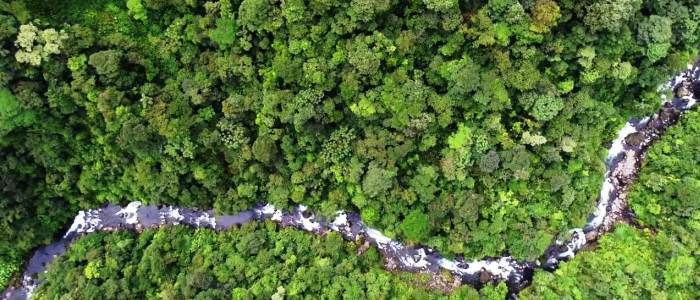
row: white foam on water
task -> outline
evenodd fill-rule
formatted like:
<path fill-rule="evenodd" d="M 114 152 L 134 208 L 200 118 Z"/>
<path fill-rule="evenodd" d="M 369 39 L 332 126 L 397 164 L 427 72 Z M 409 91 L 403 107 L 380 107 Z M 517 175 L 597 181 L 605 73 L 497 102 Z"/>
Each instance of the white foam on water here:
<path fill-rule="evenodd" d="M 600 196 L 596 209 L 594 213 L 594 218 L 589 221 L 588 226 L 595 228 L 600 226 L 607 213 L 607 208 L 610 201 L 610 197 L 614 190 L 614 186 L 610 179 L 608 173 L 610 172 L 606 172 L 606 177 L 604 180 L 603 185 L 601 189 Z"/>
<path fill-rule="evenodd" d="M 599 227 L 607 214 L 607 207 L 611 200 L 610 198 L 615 187 L 611 178 L 613 175 L 610 169 L 605 174 L 605 175 L 596 209 L 594 213 L 594 217 L 588 224 L 588 226 L 595 228 Z M 627 122 L 623 128 L 618 133 L 618 137 L 613 142 L 608 152 L 606 162 L 609 167 L 615 157 L 616 158 L 621 153 L 625 151 L 624 146 L 624 140 L 629 135 L 637 132 L 637 130 L 631 122 Z M 633 156 L 631 159 L 634 160 Z"/>
<path fill-rule="evenodd" d="M 567 246 L 567 250 L 564 252 L 558 254 L 557 257 L 559 259 L 572 258 L 575 256 L 575 252 L 572 248 L 568 247 Z M 555 259 L 554 261 L 556 261 Z"/>
<path fill-rule="evenodd" d="M 625 176 L 632 176 L 636 170 L 636 165 L 637 159 L 633 150 L 627 150 L 624 155 L 624 159 L 620 161 L 616 169 L 618 174 Z"/>
<path fill-rule="evenodd" d="M 607 160 L 609 161 L 613 159 L 620 153 L 624 151 L 624 142 L 625 138 L 631 134 L 638 132 L 635 127 L 631 122 L 627 122 L 623 128 L 618 132 L 618 136 L 613 142 L 608 152 Z"/>
<path fill-rule="evenodd" d="M 171 207 L 167 214 L 168 217 L 174 219 L 178 221 L 180 221 L 184 220 L 184 216 L 180 214 L 180 213 L 179 209 Z"/>
<path fill-rule="evenodd" d="M 282 219 L 283 214 L 281 210 L 275 210 L 271 217 L 271 220 L 279 222 L 283 220 Z"/>
<path fill-rule="evenodd" d="M 672 88 L 685 81 L 688 79 L 687 75 L 684 73 L 679 74 L 681 75 L 677 75 L 673 77 L 671 81 L 670 80 L 668 85 L 669 86 Z M 692 64 L 691 66 L 687 69 L 692 69 Z"/>
<path fill-rule="evenodd" d="M 32 299 L 33 294 L 37 287 L 38 287 L 38 283 L 35 281 L 29 276 L 24 276 L 23 279 L 23 284 L 26 288 L 27 292 L 27 295 L 26 299 Z"/>
<path fill-rule="evenodd" d="M 99 216 L 99 210 L 89 210 L 85 211 L 79 211 L 72 224 L 68 231 L 64 234 L 64 238 L 68 236 L 69 234 L 74 233 L 80 234 L 93 232 L 99 228 L 101 224 L 101 220 Z"/>
<path fill-rule="evenodd" d="M 197 227 L 204 226 L 210 226 L 211 228 L 215 228 L 216 226 L 216 219 L 207 213 L 203 213 L 195 219 L 195 222 Z"/>
<path fill-rule="evenodd" d="M 679 84 L 689 80 L 690 79 L 692 79 L 692 74 L 694 69 L 692 64 L 687 64 L 687 68 L 686 71 L 674 76 L 671 80 L 668 81 L 666 85 L 670 87 L 671 88 L 673 88 Z"/>
<path fill-rule="evenodd" d="M 298 211 L 303 212 L 307 211 L 308 207 L 304 205 L 299 205 L 298 207 Z"/>
<path fill-rule="evenodd" d="M 175 225 L 179 225 L 182 220 L 184 220 L 184 216 L 180 214 L 180 210 L 171 206 L 168 206 L 166 211 L 162 212 L 161 213 L 160 217 L 161 221 L 161 224 L 166 224 L 169 220 L 171 223 L 169 224 Z"/>
<path fill-rule="evenodd" d="M 131 202 L 125 207 L 116 213 L 119 216 L 125 218 L 125 222 L 128 224 L 137 224 L 138 222 L 138 210 L 140 206 L 141 208 L 141 202 L 136 201 L 132 201 L 134 202 Z"/>
<path fill-rule="evenodd" d="M 597 228 L 602 225 L 608 214 L 607 208 L 615 199 L 611 199 L 611 195 L 615 188 L 611 179 L 612 173 L 609 169 L 605 175 L 599 198 L 592 220 L 586 225 L 593 228 Z M 624 151 L 624 139 L 631 134 L 637 132 L 636 128 L 628 121 L 623 128 L 618 132 L 618 136 L 613 142 L 608 152 L 606 162 L 611 163 L 614 158 Z M 678 85 L 693 79 L 693 72 L 695 71 L 692 64 L 687 64 L 688 71 L 675 76 L 657 89 L 660 93 L 674 90 Z M 634 174 L 636 160 L 634 151 L 628 151 L 625 155 L 624 159 L 618 166 L 615 171 L 619 174 L 627 176 Z M 690 96 L 685 96 L 681 98 L 687 102 L 683 109 L 688 109 L 697 104 L 697 100 Z M 624 203 L 613 202 L 612 210 L 621 210 Z M 637 124 L 642 125 L 647 123 L 651 118 L 647 116 Z M 668 101 L 666 94 L 661 94 L 662 104 Z M 561 255 L 574 255 L 567 251 Z M 652 118 L 656 118 L 659 114 L 654 114 Z M 582 239 L 585 241 L 585 234 Z"/>
<path fill-rule="evenodd" d="M 471 275 L 475 275 L 483 271 L 487 272 L 500 280 L 505 280 L 516 271 L 512 266 L 513 260 L 509 255 L 505 257 L 502 257 L 496 260 L 492 260 L 474 261 L 467 263 L 467 268 L 460 268 L 458 262 L 443 258 L 438 260 L 438 265 L 443 268 L 457 274 L 464 275 L 466 274 Z"/>
<path fill-rule="evenodd" d="M 275 207 L 274 205 L 268 203 L 260 209 L 257 210 L 258 214 L 262 214 L 264 216 L 269 216 L 272 221 L 276 221 L 278 222 L 282 220 L 283 212 Z"/>
<path fill-rule="evenodd" d="M 695 72 L 694 66 L 688 63 L 686 72 L 681 72 L 680 74 L 676 75 L 665 83 L 661 85 L 657 88 L 657 92 L 661 93 L 661 101 L 662 99 L 661 105 L 669 101 L 665 93 L 673 90 L 677 85 L 686 81 L 691 81 L 694 77 L 693 73 Z"/>
<path fill-rule="evenodd" d="M 443 268 L 450 271 L 454 272 L 458 272 L 464 269 L 461 269 L 456 261 L 451 260 L 443 258 L 438 259 L 438 265 Z"/>
<path fill-rule="evenodd" d="M 64 236 L 65 237 L 69 235 L 71 233 L 76 232 L 76 233 L 83 228 L 84 228 L 86 222 L 85 217 L 85 212 L 80 210 L 74 219 L 74 220 L 71 226 Z"/>
<path fill-rule="evenodd" d="M 570 244 L 573 249 L 579 250 L 583 248 L 586 244 L 587 240 L 586 236 L 584 232 L 581 228 L 575 228 L 577 229 L 573 229 L 569 232 L 573 234 Z"/>
<path fill-rule="evenodd" d="M 683 99 L 688 102 L 686 104 L 684 107 L 686 110 L 691 108 L 697 104 L 697 100 L 693 97 L 689 96 L 684 96 Z"/>
<path fill-rule="evenodd" d="M 320 223 L 313 221 L 314 217 L 313 215 L 308 218 L 304 217 L 300 212 L 299 214 L 299 218 L 302 226 L 304 230 L 309 231 L 314 231 L 320 229 L 321 227 Z"/>
<path fill-rule="evenodd" d="M 617 214 L 618 215 L 624 211 L 626 207 L 626 202 L 624 201 L 613 201 L 610 206 L 610 211 L 613 212 L 617 213 Z M 623 195 L 622 193 L 617 199 L 625 199 L 627 196 L 627 191 L 625 191 Z M 606 216 L 610 218 L 614 216 L 615 214 L 610 215 Z M 605 224 L 610 224 L 610 222 L 608 222 L 604 221 Z"/>
<path fill-rule="evenodd" d="M 271 204 L 268 203 L 260 209 L 259 210 L 260 213 L 268 215 L 273 214 L 276 210 L 275 206 Z"/>
<path fill-rule="evenodd" d="M 391 239 L 383 234 L 377 230 L 372 228 L 368 228 L 364 231 L 366 231 L 367 235 L 371 238 L 376 242 L 378 247 L 381 249 L 391 242 Z"/>
<path fill-rule="evenodd" d="M 638 125 L 643 125 L 647 124 L 650 119 L 650 117 L 648 116 L 643 118 L 638 122 Z"/>
<path fill-rule="evenodd" d="M 559 259 L 567 258 L 571 258 L 575 256 L 575 253 L 581 249 L 586 245 L 587 241 L 585 234 L 581 228 L 571 229 L 570 232 L 572 236 L 566 246 L 568 250 L 564 252 L 557 255 Z"/>
<path fill-rule="evenodd" d="M 505 280 L 515 271 L 511 264 L 513 260 L 510 256 L 505 256 L 507 257 L 502 257 L 497 260 L 489 261 L 475 261 L 468 263 L 468 267 L 466 269 L 462 269 L 464 273 L 473 275 L 478 273 L 482 271 L 482 270 L 487 272 L 501 280 Z"/>
<path fill-rule="evenodd" d="M 427 259 L 427 256 L 424 249 L 419 249 L 415 252 L 417 252 L 417 258 L 413 256 L 401 256 L 400 259 L 404 266 L 407 266 L 415 268 L 420 268 L 422 269 L 427 267 L 430 263 Z"/>
<path fill-rule="evenodd" d="M 330 225 L 330 228 L 335 231 L 340 231 L 341 226 L 342 227 L 347 227 L 349 224 L 347 220 L 347 216 L 345 212 L 344 211 L 340 211 L 336 213 L 336 217 Z"/>

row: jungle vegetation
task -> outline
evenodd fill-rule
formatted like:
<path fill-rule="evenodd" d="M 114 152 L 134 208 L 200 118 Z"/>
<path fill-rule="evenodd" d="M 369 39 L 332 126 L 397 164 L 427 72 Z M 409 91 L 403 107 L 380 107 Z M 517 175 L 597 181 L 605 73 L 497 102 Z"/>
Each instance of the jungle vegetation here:
<path fill-rule="evenodd" d="M 94 0 L 0 0 L 0 233 L 0 282 L 7 282 L 33 248 L 56 239 L 78 211 L 111 203 L 172 204 L 232 214 L 266 202 L 285 209 L 301 203 L 328 217 L 340 209 L 360 212 L 364 221 L 396 239 L 433 247 L 446 254 L 477 258 L 507 252 L 519 258 L 535 258 L 560 232 L 583 225 L 598 195 L 607 145 L 628 117 L 649 114 L 660 104 L 658 86 L 697 57 L 700 40 L 700 5 L 694 0 L 499 0 L 477 1 L 437 0 L 282 0 Z M 685 268 L 697 253 L 697 200 L 697 180 L 679 173 L 697 174 L 697 153 L 680 154 L 676 149 L 693 143 L 685 127 L 674 131 L 686 144 L 667 139 L 649 158 L 650 167 L 633 194 L 633 205 L 648 232 L 624 227 L 601 242 L 601 253 L 618 255 L 615 244 L 648 240 L 649 253 L 662 256 Z M 107 267 L 106 253 L 128 251 L 106 268 L 138 267 L 138 250 L 110 249 L 119 244 L 149 244 L 162 233 L 188 240 L 201 235 L 222 244 L 225 237 L 262 234 L 262 246 L 276 243 L 268 238 L 294 233 L 266 228 L 221 236 L 172 228 L 139 236 L 125 234 L 86 236 L 75 247 L 104 244 L 91 255 Z M 198 288 L 175 284 L 188 259 L 173 251 L 173 275 L 134 289 L 134 296 L 165 292 L 196 294 Z M 92 284 L 80 265 L 88 254 L 73 250 L 48 277 L 85 276 L 85 287 Z M 378 276 L 377 266 L 358 258 L 334 257 L 325 266 L 357 265 L 336 276 Z M 207 273 L 204 283 L 241 284 L 248 292 L 256 283 Z M 577 268 L 539 277 L 599 278 Z M 142 275 L 100 273 L 116 291 L 125 277 Z M 656 242 L 658 230 L 685 249 L 659 249 L 673 244 Z M 594 252 L 580 258 L 578 264 L 608 263 Z M 561 293 L 554 281 L 530 292 Z M 305 257 L 295 264 L 316 261 L 314 252 L 289 249 Z M 46 289 L 47 295 L 69 292 L 56 281 Z M 663 286 L 668 281 L 656 271 L 646 279 Z M 295 275 L 265 284 L 263 295 Z M 246 255 L 246 251 L 231 248 L 231 253 L 210 253 L 214 256 Z M 670 283 L 694 286 L 671 274 Z M 310 238 L 308 243 L 327 243 Z M 650 266 L 659 262 L 649 256 Z"/>
<path fill-rule="evenodd" d="M 71 247 L 69 253 L 53 264 L 44 278 L 46 282 L 35 295 L 35 299 L 57 299 L 61 298 L 82 299 L 440 299 L 449 300 L 482 298 L 500 300 L 505 299 L 506 285 L 490 286 L 481 290 L 482 296 L 468 285 L 448 294 L 426 289 L 429 284 L 427 275 L 404 273 L 389 273 L 382 268 L 381 257 L 375 248 L 369 248 L 361 256 L 357 256 L 358 246 L 345 242 L 337 232 L 321 238 L 293 229 L 280 230 L 275 224 L 252 223 L 235 230 L 219 233 L 209 230 L 195 230 L 178 227 L 156 230 L 148 230 L 140 234 L 122 232 L 118 233 L 98 233 L 83 237 Z"/>
<path fill-rule="evenodd" d="M 53 264 L 44 278 L 47 283 L 37 295 L 38 299 L 54 299 L 66 295 L 79 299 L 123 299 L 146 298 L 177 299 L 294 299 L 323 297 L 350 299 L 504 299 L 506 292 L 505 285 L 487 286 L 477 291 L 466 285 L 448 294 L 436 289 L 427 289 L 431 284 L 426 276 L 404 273 L 388 273 L 382 270 L 383 263 L 376 249 L 372 247 L 360 252 L 358 244 L 345 242 L 336 232 L 321 238 L 291 229 L 281 230 L 271 222 L 263 224 L 252 223 L 237 229 L 218 234 L 208 230 L 192 230 L 179 227 L 145 231 L 140 234 L 122 232 L 90 234 L 71 246 L 69 253 Z M 522 299 L 693 299 L 700 297 L 700 265 L 697 260 L 700 255 L 700 199 L 697 195 L 700 181 L 700 112 L 691 112 L 650 151 L 647 162 L 643 167 L 640 181 L 631 194 L 630 201 L 640 223 L 619 225 L 594 246 L 585 249 L 571 261 L 564 263 L 553 273 L 538 270 L 531 286 L 519 294 Z"/>
<path fill-rule="evenodd" d="M 697 111 L 687 114 L 678 126 L 670 129 L 662 140 L 652 148 L 643 167 L 639 180 L 629 197 L 630 204 L 637 217 L 638 224 L 618 226 L 614 232 L 604 236 L 597 247 L 583 252 L 554 273 L 541 272 L 536 274 L 533 286 L 521 294 L 524 298 L 543 299 L 561 299 L 564 294 L 570 299 L 614 298 L 621 299 L 633 297 L 639 299 L 696 299 L 700 296 L 700 191 L 700 115 Z"/>

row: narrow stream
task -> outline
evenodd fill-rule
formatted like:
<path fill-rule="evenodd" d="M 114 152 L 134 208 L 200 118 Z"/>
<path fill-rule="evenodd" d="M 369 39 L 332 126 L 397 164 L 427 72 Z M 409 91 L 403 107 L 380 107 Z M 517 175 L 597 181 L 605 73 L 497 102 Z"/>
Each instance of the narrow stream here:
<path fill-rule="evenodd" d="M 433 249 L 426 247 L 408 247 L 383 235 L 380 231 L 366 226 L 357 213 L 338 211 L 333 220 L 325 220 L 317 217 L 304 206 L 299 206 L 291 211 L 282 211 L 269 204 L 233 215 L 215 216 L 212 211 L 204 211 L 168 206 L 144 206 L 137 202 L 133 202 L 124 207 L 115 205 L 79 212 L 70 228 L 61 239 L 36 251 L 25 267 L 19 286 L 10 287 L 3 292 L 2 299 L 28 299 L 41 283 L 37 278 L 55 258 L 65 253 L 68 246 L 81 235 L 97 231 L 140 230 L 171 225 L 184 225 L 196 228 L 208 228 L 219 231 L 249 222 L 270 220 L 284 227 L 292 227 L 319 235 L 323 235 L 331 231 L 340 233 L 346 241 L 362 240 L 378 249 L 385 259 L 387 269 L 411 272 L 424 272 L 439 277 L 441 269 L 447 270 L 457 278 L 455 285 L 466 284 L 479 288 L 485 284 L 506 282 L 511 298 L 517 298 L 517 292 L 530 285 L 535 269 L 556 270 L 559 264 L 574 257 L 576 253 L 609 231 L 615 223 L 624 221 L 630 217 L 626 200 L 631 185 L 637 179 L 640 167 L 649 147 L 661 138 L 666 129 L 678 122 L 685 111 L 694 107 L 700 95 L 700 62 L 696 64 L 667 83 L 665 87 L 674 90 L 673 100 L 664 101 L 659 111 L 652 116 L 641 119 L 632 119 L 627 122 L 613 142 L 606 160 L 606 171 L 599 198 L 595 210 L 584 227 L 570 230 L 568 239 L 555 241 L 537 261 L 519 261 L 509 256 L 490 258 L 475 261 L 451 260 L 443 257 Z"/>

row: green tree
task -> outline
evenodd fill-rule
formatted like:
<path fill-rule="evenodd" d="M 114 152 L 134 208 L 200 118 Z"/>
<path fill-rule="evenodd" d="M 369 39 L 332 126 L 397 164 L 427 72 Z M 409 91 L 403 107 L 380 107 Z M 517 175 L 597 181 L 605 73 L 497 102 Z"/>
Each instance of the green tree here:
<path fill-rule="evenodd" d="M 114 79 L 120 75 L 120 63 L 123 56 L 122 52 L 118 50 L 106 50 L 97 52 L 90 55 L 88 59 L 88 63 L 92 66 L 99 75 L 104 76 L 105 79 L 110 80 Z"/>
<path fill-rule="evenodd" d="M 586 14 L 583 20 L 590 30 L 594 31 L 606 30 L 616 32 L 625 26 L 625 23 L 630 20 L 641 8 L 642 0 L 604 0 L 600 1 L 597 1 L 586 7 Z"/>
<path fill-rule="evenodd" d="M 470 146 L 472 143 L 472 132 L 471 128 L 465 125 L 460 123 L 458 127 L 457 131 L 448 137 L 447 142 L 449 148 L 454 149 L 463 149 Z"/>
<path fill-rule="evenodd" d="M 370 197 L 377 197 L 386 193 L 393 184 L 393 179 L 396 175 L 395 173 L 377 166 L 377 164 L 373 163 L 369 165 L 362 182 L 362 190 L 364 194 Z"/>
<path fill-rule="evenodd" d="M 556 2 L 551 0 L 537 0 L 533 11 L 532 22 L 530 29 L 535 32 L 542 33 L 549 32 L 553 26 L 555 26 L 557 22 L 561 15 L 560 13 L 560 9 Z"/>
<path fill-rule="evenodd" d="M 258 136 L 258 137 L 253 144 L 252 148 L 254 157 L 259 161 L 268 164 L 273 162 L 276 157 L 277 153 L 277 146 L 275 141 L 268 136 Z"/>
<path fill-rule="evenodd" d="M 692 279 L 690 275 L 695 271 L 696 263 L 695 258 L 688 256 L 677 256 L 672 258 L 663 274 L 664 278 L 664 283 L 669 286 L 681 286 L 689 284 Z"/>
<path fill-rule="evenodd" d="M 364 22 L 368 22 L 375 18 L 379 14 L 383 13 L 389 9 L 391 4 L 391 0 L 352 0 L 349 7 L 347 12 L 350 17 L 354 20 Z"/>
<path fill-rule="evenodd" d="M 216 27 L 210 30 L 208 34 L 211 40 L 222 48 L 226 48 L 234 44 L 236 37 L 236 24 L 234 19 L 228 18 L 218 18 L 216 21 Z"/>
<path fill-rule="evenodd" d="M 25 110 L 21 107 L 21 104 L 15 96 L 7 89 L 0 89 L 0 137 L 8 133 L 17 127 L 30 125 L 36 121 L 36 115 L 33 111 Z"/>
<path fill-rule="evenodd" d="M 4 15 L 0 15 L 0 41 L 8 40 L 16 34 L 18 30 L 17 23 L 16 19 L 11 16 L 2 14 Z"/>
<path fill-rule="evenodd" d="M 146 10 L 141 1 L 142 0 L 127 0 L 126 5 L 129 11 L 129 14 L 133 16 L 133 18 L 137 20 L 144 21 L 147 19 L 147 15 Z"/>
<path fill-rule="evenodd" d="M 639 24 L 638 33 L 638 40 L 647 46 L 646 55 L 652 61 L 656 61 L 665 56 L 666 56 L 671 46 L 672 30 L 672 21 L 668 18 L 656 15 L 650 16 Z"/>
<path fill-rule="evenodd" d="M 428 217 L 427 215 L 420 211 L 415 210 L 406 215 L 400 226 L 402 231 L 408 240 L 416 242 L 420 242 L 426 240 L 430 233 L 430 227 Z"/>
<path fill-rule="evenodd" d="M 539 121 L 548 121 L 554 118 L 564 107 L 564 103 L 562 99 L 550 94 L 537 94 L 531 93 L 525 95 L 520 100 L 523 105 L 527 108 L 529 113 Z"/>
<path fill-rule="evenodd" d="M 452 9 L 457 7 L 459 1 L 455 0 L 423 0 L 423 1 L 428 8 L 439 12 L 446 12 Z"/>
<path fill-rule="evenodd" d="M 418 195 L 420 200 L 425 203 L 431 203 L 435 198 L 435 194 L 438 190 L 438 187 L 435 182 L 438 178 L 438 174 L 435 168 L 431 166 L 422 166 L 418 168 L 418 173 L 411 178 L 410 185 L 416 192 Z"/>

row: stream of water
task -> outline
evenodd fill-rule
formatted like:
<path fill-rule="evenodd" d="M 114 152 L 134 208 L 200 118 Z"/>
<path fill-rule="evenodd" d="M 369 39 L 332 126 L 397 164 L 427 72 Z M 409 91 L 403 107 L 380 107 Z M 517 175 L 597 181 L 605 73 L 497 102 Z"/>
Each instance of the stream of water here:
<path fill-rule="evenodd" d="M 289 211 L 282 211 L 269 204 L 233 215 L 216 215 L 212 212 L 168 206 L 145 206 L 136 201 L 124 206 L 113 205 L 79 212 L 70 228 L 61 239 L 36 251 L 26 265 L 19 284 L 4 290 L 2 299 L 28 299 L 41 283 L 38 277 L 55 258 L 65 253 L 70 244 L 79 236 L 97 231 L 140 230 L 171 225 L 184 225 L 196 228 L 208 228 L 219 231 L 249 222 L 270 220 L 284 227 L 290 227 L 320 235 L 337 231 L 346 241 L 362 241 L 377 248 L 385 260 L 387 269 L 411 272 L 424 272 L 439 277 L 441 269 L 447 270 L 457 279 L 453 285 L 467 284 L 478 288 L 489 283 L 506 282 L 511 297 L 517 297 L 517 292 L 530 285 L 535 269 L 555 270 L 561 262 L 571 259 L 582 249 L 610 230 L 614 224 L 630 217 L 626 200 L 631 184 L 637 179 L 640 167 L 650 145 L 659 140 L 667 128 L 678 122 L 684 112 L 694 107 L 700 95 L 700 62 L 666 83 L 665 89 L 673 89 L 674 97 L 670 100 L 664 99 L 658 112 L 646 118 L 629 120 L 612 143 L 606 161 L 606 171 L 597 205 L 585 227 L 570 230 L 568 239 L 558 240 L 548 247 L 542 256 L 534 261 L 520 261 L 508 256 L 469 261 L 460 259 L 452 260 L 445 258 L 429 247 L 409 247 L 384 235 L 379 231 L 365 225 L 357 213 L 339 211 L 331 221 L 317 217 L 303 205 Z"/>

